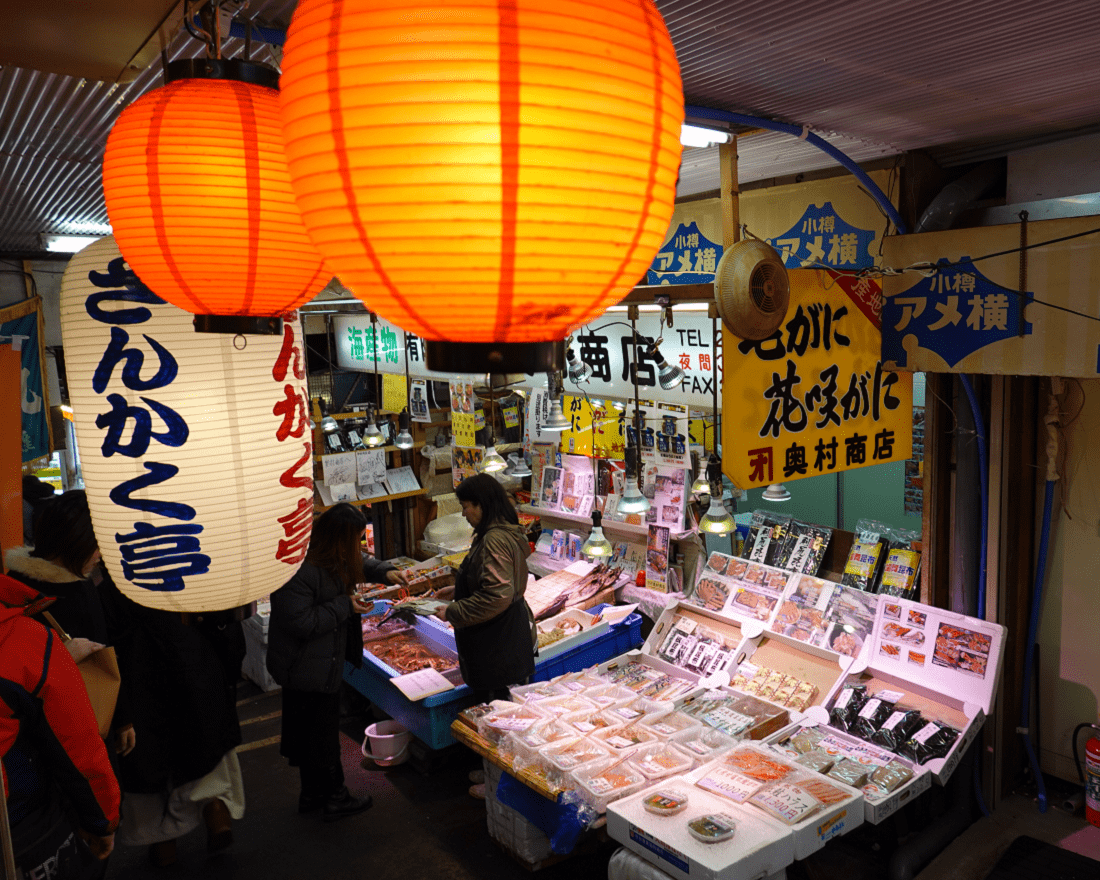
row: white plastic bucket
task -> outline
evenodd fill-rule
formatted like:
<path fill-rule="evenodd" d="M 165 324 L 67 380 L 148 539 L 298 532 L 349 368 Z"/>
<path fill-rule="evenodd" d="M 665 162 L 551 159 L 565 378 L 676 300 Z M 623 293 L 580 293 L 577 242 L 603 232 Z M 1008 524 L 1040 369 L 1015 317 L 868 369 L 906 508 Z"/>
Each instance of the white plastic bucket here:
<path fill-rule="evenodd" d="M 365 730 L 365 735 L 362 746 L 362 754 L 380 766 L 391 766 L 402 763 L 407 759 L 408 748 L 411 735 L 403 726 L 393 720 L 386 720 L 369 725 Z"/>

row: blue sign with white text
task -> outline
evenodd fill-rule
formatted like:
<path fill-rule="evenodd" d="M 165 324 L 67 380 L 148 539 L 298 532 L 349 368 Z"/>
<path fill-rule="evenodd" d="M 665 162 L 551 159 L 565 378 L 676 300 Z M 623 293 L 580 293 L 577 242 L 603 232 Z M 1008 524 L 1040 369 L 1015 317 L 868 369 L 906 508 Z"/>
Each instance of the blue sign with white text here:
<path fill-rule="evenodd" d="M 767 241 L 778 252 L 786 267 L 791 269 L 821 266 L 850 269 L 868 268 L 874 264 L 869 249 L 876 234 L 874 230 L 864 230 L 853 226 L 842 219 L 828 200 L 822 206 L 810 205 L 796 224 L 786 232 Z"/>
<path fill-rule="evenodd" d="M 999 286 L 987 278 L 964 256 L 956 266 L 946 259 L 939 260 L 937 272 L 930 277 L 923 278 L 905 291 L 884 299 L 882 310 L 882 360 L 904 368 L 908 362 L 908 351 L 920 348 L 937 354 L 950 368 L 985 346 L 1019 335 L 1031 335 L 1031 324 L 1023 320 L 1022 298 L 1020 292 Z"/>
<path fill-rule="evenodd" d="M 713 283 L 716 266 L 724 251 L 721 245 L 708 239 L 699 231 L 694 221 L 689 224 L 680 224 L 674 233 L 657 254 L 646 276 L 646 285 L 689 284 Z"/>

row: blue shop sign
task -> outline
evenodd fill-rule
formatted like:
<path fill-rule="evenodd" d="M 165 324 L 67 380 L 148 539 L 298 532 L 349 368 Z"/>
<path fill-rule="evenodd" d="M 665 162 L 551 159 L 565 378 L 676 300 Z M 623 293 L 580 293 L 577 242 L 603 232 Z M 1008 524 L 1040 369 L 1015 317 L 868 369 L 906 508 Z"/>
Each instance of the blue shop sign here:
<path fill-rule="evenodd" d="M 680 224 L 675 232 L 660 250 L 647 273 L 645 284 L 650 285 L 713 283 L 717 264 L 723 253 L 722 245 L 705 238 L 694 221 L 689 224 Z"/>
<path fill-rule="evenodd" d="M 810 268 L 821 265 L 838 268 L 859 269 L 871 267 L 874 263 L 868 249 L 876 235 L 875 231 L 860 229 L 846 222 L 827 200 L 821 207 L 810 205 L 797 223 L 786 232 L 767 241 L 780 255 L 787 269 Z"/>
<path fill-rule="evenodd" d="M 945 258 L 938 261 L 938 271 L 930 277 L 922 279 L 906 290 L 883 300 L 882 313 L 882 360 L 904 368 L 908 364 L 907 349 L 925 349 L 941 357 L 948 367 L 953 367 L 978 350 L 1006 339 L 1032 333 L 1032 325 L 1023 319 L 1021 293 L 996 284 L 984 276 L 965 256 L 955 265 Z M 1034 295 L 1026 293 L 1027 300 Z"/>

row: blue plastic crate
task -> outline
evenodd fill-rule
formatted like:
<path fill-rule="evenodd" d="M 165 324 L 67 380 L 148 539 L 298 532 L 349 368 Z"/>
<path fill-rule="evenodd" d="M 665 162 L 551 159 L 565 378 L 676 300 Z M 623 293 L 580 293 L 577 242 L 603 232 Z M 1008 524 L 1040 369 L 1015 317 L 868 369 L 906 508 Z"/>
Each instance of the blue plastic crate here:
<path fill-rule="evenodd" d="M 460 711 L 475 703 L 475 697 L 466 685 L 414 702 L 409 700 L 389 681 L 394 672 L 370 655 L 365 655 L 362 668 L 357 669 L 349 663 L 345 664 L 345 680 L 361 694 L 431 748 L 442 749 L 456 742 L 450 732 L 450 726 Z M 579 671 L 613 658 L 642 644 L 640 614 L 633 613 L 620 623 L 613 626 L 604 634 L 543 662 L 537 662 L 531 681 L 544 681 L 565 673 Z"/>

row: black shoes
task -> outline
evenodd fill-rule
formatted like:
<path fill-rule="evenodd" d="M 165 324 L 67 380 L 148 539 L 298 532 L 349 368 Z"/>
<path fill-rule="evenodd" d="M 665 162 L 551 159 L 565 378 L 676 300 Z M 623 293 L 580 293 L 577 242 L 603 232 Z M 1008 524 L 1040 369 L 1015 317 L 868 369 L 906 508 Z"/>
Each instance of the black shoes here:
<path fill-rule="evenodd" d="M 372 799 L 369 794 L 361 798 L 352 795 L 345 786 L 338 792 L 325 799 L 323 807 L 323 820 L 329 823 L 364 811 L 372 806 Z"/>

